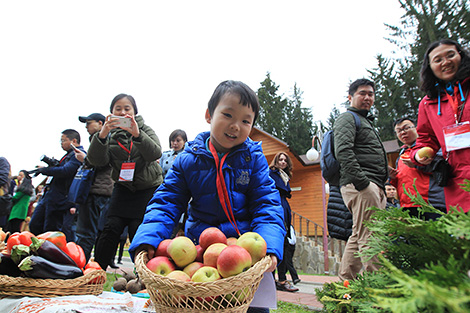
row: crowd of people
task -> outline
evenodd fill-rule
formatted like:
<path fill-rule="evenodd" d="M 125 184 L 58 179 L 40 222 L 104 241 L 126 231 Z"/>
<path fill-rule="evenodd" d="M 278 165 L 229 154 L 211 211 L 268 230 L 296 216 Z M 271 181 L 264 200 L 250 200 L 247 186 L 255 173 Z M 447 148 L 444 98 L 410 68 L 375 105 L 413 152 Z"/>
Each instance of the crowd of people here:
<path fill-rule="evenodd" d="M 159 138 L 138 112 L 136 100 L 128 94 L 118 94 L 111 102 L 108 116 L 97 113 L 78 117 L 79 121 L 86 124 L 90 142 L 88 152 L 82 147 L 79 132 L 70 128 L 60 133 L 61 145 L 66 154 L 59 160 L 49 160 L 49 166 L 39 168 L 34 172 L 48 176 L 41 186 L 34 189 L 29 171 L 22 171 L 12 178 L 8 161 L 0 157 L 0 196 L 12 194 L 12 206 L 0 222 L 1 226 L 14 233 L 29 228 L 33 234 L 58 230 L 64 232 L 68 241 L 76 241 L 84 250 L 87 260 L 93 255 L 102 268 L 113 266 L 118 245 L 128 238 L 130 242 L 129 252 L 132 258 L 141 251 L 146 251 L 151 259 L 159 242 L 182 232 L 196 243 L 202 231 L 211 226 L 218 227 L 230 238 L 252 230 L 258 233 L 267 241 L 267 252 L 272 261 L 271 272 L 278 268 L 277 290 L 298 291 L 285 277 L 289 270 L 294 285 L 301 281 L 292 263 L 295 246 L 295 232 L 292 226 L 292 213 L 288 201 L 291 196 L 290 181 L 293 174 L 292 160 L 286 152 L 278 152 L 269 166 L 258 141 L 252 141 L 248 136 L 259 114 L 259 104 L 255 92 L 242 82 L 225 81 L 218 85 L 209 101 L 205 116 L 211 131 L 201 133 L 192 141 L 188 141 L 186 133 L 179 129 L 172 132 L 169 139 L 171 151 L 162 152 Z M 359 117 L 361 127 L 357 127 L 353 114 L 342 113 L 336 120 L 333 127 L 335 156 L 341 166 L 339 186 L 331 186 L 328 208 L 329 231 L 332 236 L 347 241 L 339 273 L 340 279 L 355 279 L 361 271 L 375 271 L 378 267 L 376 258 L 364 259 L 356 253 L 366 249 L 370 233 L 364 223 L 370 219 L 372 212 L 366 209 L 372 206 L 382 209 L 401 206 L 412 215 L 426 219 L 437 219 L 439 214 L 422 214 L 403 192 L 415 186 L 421 195 L 444 214 L 456 206 L 468 212 L 470 195 L 460 190 L 460 184 L 470 177 L 470 108 L 467 104 L 470 88 L 470 56 L 457 42 L 443 39 L 432 44 L 426 53 L 421 72 L 421 90 L 427 94 L 420 103 L 417 119 L 406 116 L 394 122 L 393 129 L 403 146 L 395 167 L 389 166 L 385 149 L 375 127 L 370 111 L 375 99 L 375 83 L 367 79 L 357 79 L 348 88 L 349 110 Z M 77 204 L 68 202 L 68 190 L 80 166 L 94 170 L 94 179 L 85 203 Z M 435 179 L 434 171 L 451 168 L 448 180 Z M 437 154 L 423 157 L 416 152 L 422 147 L 430 147 Z M 250 308 L 249 312 L 268 312 L 268 309 Z"/>

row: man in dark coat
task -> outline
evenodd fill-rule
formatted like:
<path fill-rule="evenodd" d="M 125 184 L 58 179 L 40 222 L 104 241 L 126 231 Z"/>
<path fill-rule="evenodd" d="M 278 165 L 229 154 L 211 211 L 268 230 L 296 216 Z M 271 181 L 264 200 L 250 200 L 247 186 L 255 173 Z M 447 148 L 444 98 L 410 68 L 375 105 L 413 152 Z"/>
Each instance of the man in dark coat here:
<path fill-rule="evenodd" d="M 80 135 L 76 130 L 70 129 L 62 131 L 61 142 L 61 147 L 66 153 L 60 160 L 51 166 L 38 168 L 36 171 L 41 174 L 49 176 L 47 180 L 44 194 L 34 211 L 29 225 L 31 232 L 36 235 L 48 231 L 62 231 L 67 237 L 67 241 L 75 241 L 74 234 L 72 227 L 72 221 L 68 220 L 64 221 L 72 205 L 68 200 L 68 195 L 69 189 L 77 170 L 82 163 L 75 158 L 74 146 L 83 151 L 83 147 L 80 144 Z"/>
<path fill-rule="evenodd" d="M 334 125 L 334 144 L 335 156 L 340 164 L 340 178 L 341 194 L 346 205 L 351 212 L 353 217 L 352 235 L 348 239 L 338 275 L 342 280 L 355 279 L 357 275 L 362 269 L 366 271 L 373 271 L 378 269 L 376 255 L 368 260 L 364 259 L 356 254 L 367 248 L 367 243 L 371 233 L 363 222 L 370 220 L 373 211 L 366 210 L 370 207 L 376 207 L 380 209 L 386 209 L 385 183 L 388 178 L 388 165 L 385 150 L 378 134 L 372 122 L 370 111 L 375 99 L 375 85 L 372 81 L 365 79 L 358 79 L 350 85 L 348 99 L 351 105 L 348 110 L 355 113 L 361 121 L 361 127 L 357 130 L 353 114 L 346 112 L 339 116 Z"/>

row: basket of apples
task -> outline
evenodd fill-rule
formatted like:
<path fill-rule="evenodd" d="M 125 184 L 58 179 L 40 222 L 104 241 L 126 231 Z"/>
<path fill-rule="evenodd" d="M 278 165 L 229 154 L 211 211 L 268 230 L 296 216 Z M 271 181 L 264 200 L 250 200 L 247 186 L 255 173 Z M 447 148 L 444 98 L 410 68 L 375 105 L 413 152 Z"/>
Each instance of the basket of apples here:
<path fill-rule="evenodd" d="M 190 239 L 184 236 L 163 240 L 157 248 L 154 258 L 149 260 L 147 252 L 143 251 L 136 256 L 135 264 L 138 273 L 147 287 L 148 292 L 157 312 L 167 313 L 182 312 L 246 312 L 258 287 L 264 273 L 272 264 L 271 258 L 266 255 L 266 242 L 260 235 L 254 232 L 245 233 L 238 238 L 226 238 L 225 234 L 217 228 L 211 227 L 202 232 L 199 239 L 199 245 L 195 245 Z"/>

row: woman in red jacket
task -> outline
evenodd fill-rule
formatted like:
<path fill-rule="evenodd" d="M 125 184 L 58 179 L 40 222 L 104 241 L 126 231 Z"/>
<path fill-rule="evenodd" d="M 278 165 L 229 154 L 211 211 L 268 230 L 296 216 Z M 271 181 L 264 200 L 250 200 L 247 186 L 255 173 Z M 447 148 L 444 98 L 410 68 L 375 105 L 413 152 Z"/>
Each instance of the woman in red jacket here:
<path fill-rule="evenodd" d="M 467 213 L 470 208 L 470 193 L 463 191 L 460 185 L 466 179 L 470 179 L 470 102 L 469 98 L 470 84 L 470 54 L 456 42 L 452 40 L 445 39 L 432 43 L 427 50 L 421 70 L 421 84 L 420 89 L 426 93 L 419 106 L 418 124 L 417 129 L 419 136 L 411 153 L 411 160 L 418 165 L 426 165 L 432 162 L 433 157 L 419 156 L 417 151 L 424 147 L 431 147 L 436 153 L 441 147 L 444 158 L 449 162 L 453 172 L 445 188 L 445 194 L 447 210 L 452 206 L 459 206 Z"/>

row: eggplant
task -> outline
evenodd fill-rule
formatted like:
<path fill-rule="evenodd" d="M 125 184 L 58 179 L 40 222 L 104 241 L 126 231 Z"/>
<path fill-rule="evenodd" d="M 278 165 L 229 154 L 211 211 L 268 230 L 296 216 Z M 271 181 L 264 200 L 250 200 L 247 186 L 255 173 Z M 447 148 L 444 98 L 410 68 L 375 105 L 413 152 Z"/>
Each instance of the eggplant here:
<path fill-rule="evenodd" d="M 13 277 L 17 277 L 21 276 L 21 272 L 18 267 L 13 261 L 9 255 L 4 254 L 0 253 L 0 275 L 7 275 Z"/>
<path fill-rule="evenodd" d="M 18 244 L 20 245 L 15 245 L 11 250 L 11 254 L 10 256 L 13 262 L 17 265 L 25 258 L 30 255 L 30 247 L 22 244 Z"/>
<path fill-rule="evenodd" d="M 63 251 L 57 246 L 53 243 L 49 241 L 32 237 L 32 243 L 30 246 L 31 250 L 34 254 L 42 257 L 52 262 L 59 264 L 77 266 L 75 262 Z"/>
<path fill-rule="evenodd" d="M 82 270 L 75 265 L 67 265 L 55 263 L 48 260 L 40 256 L 33 255 L 26 258 L 22 260 L 18 267 L 24 273 L 26 277 L 42 279 L 71 279 L 83 276 Z"/>

